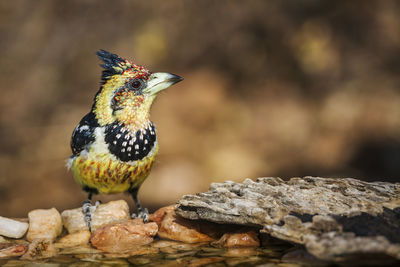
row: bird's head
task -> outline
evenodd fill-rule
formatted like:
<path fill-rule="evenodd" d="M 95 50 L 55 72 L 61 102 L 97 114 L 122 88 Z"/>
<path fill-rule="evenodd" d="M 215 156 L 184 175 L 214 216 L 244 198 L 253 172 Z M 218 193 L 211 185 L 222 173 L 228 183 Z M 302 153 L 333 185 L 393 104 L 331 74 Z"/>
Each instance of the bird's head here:
<path fill-rule="evenodd" d="M 138 129 L 142 128 L 148 123 L 150 108 L 157 94 L 161 91 L 184 79 L 174 74 L 163 72 L 157 72 L 153 73 L 144 67 L 137 65 L 130 61 L 103 50 L 95 52 L 101 60 L 105 63 L 100 65 L 104 68 L 102 74 L 102 84 L 100 89 L 96 95 L 93 110 L 100 125 L 104 125 L 118 121 L 133 129 Z"/>

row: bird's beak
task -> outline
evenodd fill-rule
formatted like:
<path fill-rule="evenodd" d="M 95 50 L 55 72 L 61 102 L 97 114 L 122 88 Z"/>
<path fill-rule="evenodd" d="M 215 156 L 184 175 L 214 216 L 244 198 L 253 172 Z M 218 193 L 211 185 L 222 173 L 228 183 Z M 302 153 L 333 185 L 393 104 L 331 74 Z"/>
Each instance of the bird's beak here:
<path fill-rule="evenodd" d="M 169 87 L 174 84 L 179 82 L 183 80 L 183 78 L 179 76 L 169 73 L 162 72 L 158 72 L 156 73 L 152 73 L 147 81 L 147 87 L 143 89 L 143 92 L 146 93 L 150 95 L 154 95 L 163 90 Z"/>

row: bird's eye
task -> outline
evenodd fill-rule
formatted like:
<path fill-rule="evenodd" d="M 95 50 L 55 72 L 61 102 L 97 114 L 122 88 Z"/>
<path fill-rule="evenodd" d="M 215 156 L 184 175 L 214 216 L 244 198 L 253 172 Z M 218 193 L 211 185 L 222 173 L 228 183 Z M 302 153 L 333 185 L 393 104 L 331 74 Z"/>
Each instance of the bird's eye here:
<path fill-rule="evenodd" d="M 130 81 L 130 86 L 134 89 L 138 89 L 142 87 L 143 83 L 140 79 L 132 79 L 134 80 Z"/>

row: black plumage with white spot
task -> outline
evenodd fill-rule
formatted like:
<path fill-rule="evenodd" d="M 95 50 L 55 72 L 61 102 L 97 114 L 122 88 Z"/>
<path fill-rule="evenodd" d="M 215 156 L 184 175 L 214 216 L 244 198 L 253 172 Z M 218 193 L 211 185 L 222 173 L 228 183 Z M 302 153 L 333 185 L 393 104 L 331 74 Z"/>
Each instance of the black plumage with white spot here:
<path fill-rule="evenodd" d="M 84 117 L 82 119 L 78 125 L 74 130 L 71 140 L 70 145 L 74 156 L 75 155 L 76 156 L 95 141 L 94 131 L 96 127 L 100 126 L 99 125 L 94 113 L 90 112 Z"/>
<path fill-rule="evenodd" d="M 119 123 L 115 122 L 107 126 L 105 130 L 105 141 L 108 145 L 109 151 L 119 159 L 124 162 L 131 161 L 140 160 L 147 156 L 150 152 L 154 146 L 157 138 L 155 126 L 151 123 L 144 129 L 136 131 L 136 133 L 132 133 L 123 123 Z"/>

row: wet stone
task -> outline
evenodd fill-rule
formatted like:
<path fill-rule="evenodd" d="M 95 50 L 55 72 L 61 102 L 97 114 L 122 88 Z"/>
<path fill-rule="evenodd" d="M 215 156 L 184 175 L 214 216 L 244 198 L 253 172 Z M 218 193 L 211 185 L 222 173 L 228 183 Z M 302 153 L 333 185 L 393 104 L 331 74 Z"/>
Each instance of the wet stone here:
<path fill-rule="evenodd" d="M 129 251 L 123 253 L 117 252 L 119 253 L 108 253 L 104 254 L 106 258 L 128 258 L 133 256 L 142 255 L 146 255 L 159 253 L 159 250 L 156 248 L 148 246 L 138 246 L 135 248 L 133 248 Z"/>
<path fill-rule="evenodd" d="M 27 252 L 20 258 L 23 259 L 32 260 L 49 258 L 53 257 L 57 255 L 58 251 L 54 246 L 54 245 L 51 240 L 45 239 L 41 239 L 37 238 L 39 239 L 35 239 L 30 243 Z"/>
<path fill-rule="evenodd" d="M 60 250 L 58 254 L 61 255 L 70 255 L 89 254 L 100 254 L 101 252 L 101 251 L 91 247 L 88 245 L 84 245 L 86 246 L 70 247 L 69 247 L 61 249 Z"/>
<path fill-rule="evenodd" d="M 229 266 L 236 266 L 240 265 L 245 266 L 252 266 L 257 263 L 262 261 L 262 258 L 256 257 L 243 257 L 241 258 L 230 258 L 225 260 L 226 264 Z"/>
<path fill-rule="evenodd" d="M 92 236 L 90 240 L 92 245 L 96 248 L 103 251 L 113 253 L 128 253 L 134 250 L 139 246 L 148 244 L 152 242 L 154 237 L 157 233 L 158 229 L 157 224 L 153 222 L 144 224 L 142 219 L 137 218 L 133 220 L 127 220 L 119 223 L 107 225 L 100 228 L 95 231 Z"/>
<path fill-rule="evenodd" d="M 187 266 L 190 267 L 197 267 L 206 265 L 223 261 L 224 259 L 221 257 L 208 257 L 210 258 L 205 258 L 195 259 L 191 260 Z"/>
<path fill-rule="evenodd" d="M 7 243 L 0 243 L 0 259 L 4 258 L 8 258 L 13 257 L 20 256 L 26 253 L 27 249 L 28 249 L 28 245 L 15 244 Z"/>
<path fill-rule="evenodd" d="M 185 243 L 177 241 L 165 240 L 157 240 L 151 244 L 151 246 L 162 249 L 164 248 L 176 251 L 188 251 L 199 250 L 202 245 L 207 245 L 207 243 Z"/>
<path fill-rule="evenodd" d="M 158 220 L 159 222 L 159 227 L 158 236 L 165 239 L 169 239 L 177 241 L 181 241 L 186 243 L 190 243 L 209 242 L 214 240 L 212 237 L 201 232 L 200 233 L 201 226 L 199 222 L 187 220 L 177 216 L 176 215 L 172 206 L 162 211 L 163 213 L 162 219 Z"/>
<path fill-rule="evenodd" d="M 254 248 L 250 248 L 250 247 L 248 248 L 230 248 L 221 256 L 228 257 L 242 257 L 255 256 L 261 254 L 261 251 L 258 250 Z"/>
<path fill-rule="evenodd" d="M 190 256 L 192 256 L 196 254 L 196 251 L 188 251 L 184 252 L 178 253 L 166 255 L 165 259 L 174 259 Z"/>
<path fill-rule="evenodd" d="M 253 229 L 252 231 L 235 233 L 227 233 L 222 236 L 219 241 L 213 242 L 213 245 L 225 247 L 229 248 L 232 247 L 258 247 L 260 246 L 260 242 L 258 238 L 257 234 Z"/>

